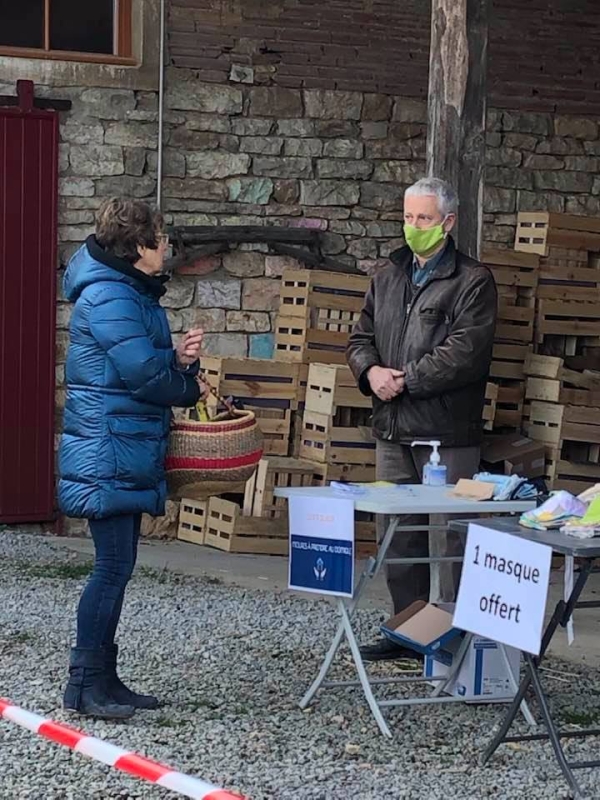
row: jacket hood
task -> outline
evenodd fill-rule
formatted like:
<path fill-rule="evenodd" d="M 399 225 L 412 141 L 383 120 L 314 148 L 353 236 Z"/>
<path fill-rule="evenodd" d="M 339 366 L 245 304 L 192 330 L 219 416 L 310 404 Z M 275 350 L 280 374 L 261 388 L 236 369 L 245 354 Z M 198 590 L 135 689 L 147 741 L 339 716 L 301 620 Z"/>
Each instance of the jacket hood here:
<path fill-rule="evenodd" d="M 125 283 L 131 286 L 141 293 L 150 294 L 160 298 L 166 291 L 165 284 L 168 279 L 167 275 L 150 276 L 138 270 L 128 262 L 124 260 L 106 252 L 97 242 L 94 236 L 90 236 L 78 251 L 74 254 L 69 263 L 64 278 L 64 292 L 67 299 L 72 303 L 76 302 L 83 290 L 94 283 L 111 281 Z"/>

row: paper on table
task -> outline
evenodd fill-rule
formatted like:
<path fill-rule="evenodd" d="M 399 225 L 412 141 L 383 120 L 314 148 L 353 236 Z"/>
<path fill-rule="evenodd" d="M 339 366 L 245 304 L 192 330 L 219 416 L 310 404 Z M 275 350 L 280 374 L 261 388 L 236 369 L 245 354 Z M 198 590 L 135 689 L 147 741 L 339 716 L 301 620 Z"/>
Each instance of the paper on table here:
<path fill-rule="evenodd" d="M 450 494 L 458 497 L 480 501 L 492 499 L 495 489 L 494 484 L 466 479 L 460 479 Z"/>

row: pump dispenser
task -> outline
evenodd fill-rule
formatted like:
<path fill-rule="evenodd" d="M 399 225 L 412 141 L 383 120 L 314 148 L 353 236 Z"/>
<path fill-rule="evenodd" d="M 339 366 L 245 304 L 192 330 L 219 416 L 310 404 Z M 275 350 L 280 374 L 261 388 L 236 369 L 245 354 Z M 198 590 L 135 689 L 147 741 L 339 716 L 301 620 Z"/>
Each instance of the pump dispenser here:
<path fill-rule="evenodd" d="M 441 446 L 441 441 L 416 441 L 411 444 L 411 447 L 420 446 L 430 446 L 432 450 L 430 457 L 429 462 L 424 465 L 422 483 L 428 486 L 443 486 L 447 485 L 447 467 L 441 463 L 441 459 L 438 448 Z"/>

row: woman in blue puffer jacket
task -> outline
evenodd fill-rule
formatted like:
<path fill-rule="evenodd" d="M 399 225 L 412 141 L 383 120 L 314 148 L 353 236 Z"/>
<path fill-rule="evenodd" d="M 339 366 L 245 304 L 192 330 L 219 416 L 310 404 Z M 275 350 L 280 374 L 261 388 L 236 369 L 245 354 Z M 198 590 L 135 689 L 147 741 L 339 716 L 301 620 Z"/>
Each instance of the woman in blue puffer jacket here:
<path fill-rule="evenodd" d="M 125 592 L 135 564 L 142 512 L 157 516 L 164 514 L 166 491 L 164 466 L 172 406 L 192 407 L 207 389 L 197 376 L 202 330 L 191 330 L 174 351 L 165 311 L 159 304 L 167 277 L 160 274 L 168 241 L 162 230 L 162 217 L 141 201 L 115 198 L 105 202 L 97 212 L 96 231 L 70 261 L 64 281 L 65 295 L 75 305 L 70 326 L 70 344 L 66 365 L 67 396 L 59 458 L 59 503 L 64 514 L 88 519 L 96 553 L 94 569 L 80 599 L 77 620 L 77 642 L 71 653 L 69 680 L 63 701 L 66 710 L 111 720 L 131 717 L 136 708 L 157 708 L 158 698 L 133 693 L 117 678 L 115 636 Z"/>

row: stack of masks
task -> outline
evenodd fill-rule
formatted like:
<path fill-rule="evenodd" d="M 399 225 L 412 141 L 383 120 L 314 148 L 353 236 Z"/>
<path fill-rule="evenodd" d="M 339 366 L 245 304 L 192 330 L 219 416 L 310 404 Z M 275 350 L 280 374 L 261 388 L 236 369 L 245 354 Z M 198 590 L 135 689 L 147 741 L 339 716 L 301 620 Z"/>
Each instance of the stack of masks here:
<path fill-rule="evenodd" d="M 587 509 L 586 504 L 566 491 L 558 491 L 550 496 L 547 501 L 537 508 L 521 515 L 520 522 L 522 526 L 538 530 L 558 529 L 568 524 L 578 523 L 585 514 Z"/>

